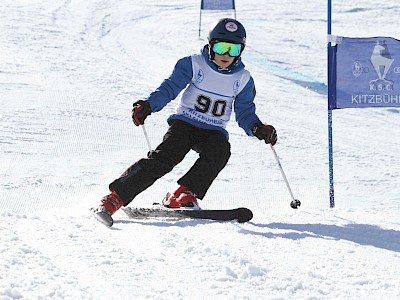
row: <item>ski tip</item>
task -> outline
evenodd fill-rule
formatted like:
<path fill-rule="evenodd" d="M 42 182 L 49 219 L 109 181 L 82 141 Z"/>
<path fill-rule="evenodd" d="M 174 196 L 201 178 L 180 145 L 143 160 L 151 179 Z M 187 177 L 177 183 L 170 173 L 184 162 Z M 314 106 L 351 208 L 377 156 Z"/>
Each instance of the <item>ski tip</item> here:
<path fill-rule="evenodd" d="M 238 219 L 237 219 L 239 223 L 244 223 L 249 221 L 253 218 L 253 214 L 251 210 L 247 208 L 242 207 L 237 209 L 238 213 Z"/>
<path fill-rule="evenodd" d="M 107 213 L 103 212 L 99 212 L 97 211 L 93 208 L 89 209 L 91 210 L 95 219 L 104 225 L 108 227 L 112 227 L 113 223 L 113 220 L 111 216 Z"/>
<path fill-rule="evenodd" d="M 113 225 L 113 219 L 108 214 L 104 213 L 99 213 L 99 212 L 94 214 L 95 219 L 104 225 L 108 227 L 112 227 Z"/>

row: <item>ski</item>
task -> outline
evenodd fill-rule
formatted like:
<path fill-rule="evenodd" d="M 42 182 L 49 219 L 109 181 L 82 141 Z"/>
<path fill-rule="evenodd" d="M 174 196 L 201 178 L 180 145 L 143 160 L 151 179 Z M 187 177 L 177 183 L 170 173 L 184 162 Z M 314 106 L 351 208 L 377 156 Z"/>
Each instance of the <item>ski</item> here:
<path fill-rule="evenodd" d="M 95 219 L 97 220 L 104 225 L 108 227 L 111 227 L 113 224 L 113 220 L 111 216 L 106 212 L 100 211 L 96 211 L 96 209 L 94 208 L 92 208 L 90 209 Z"/>
<path fill-rule="evenodd" d="M 139 207 L 125 207 L 121 209 L 131 218 L 134 219 L 161 218 L 182 219 L 188 218 L 199 219 L 213 220 L 218 221 L 227 221 L 236 220 L 240 223 L 244 223 L 250 221 L 254 215 L 250 209 L 244 207 L 232 209 L 215 210 L 211 209 L 197 210 L 171 209 L 160 207 L 147 208 Z"/>

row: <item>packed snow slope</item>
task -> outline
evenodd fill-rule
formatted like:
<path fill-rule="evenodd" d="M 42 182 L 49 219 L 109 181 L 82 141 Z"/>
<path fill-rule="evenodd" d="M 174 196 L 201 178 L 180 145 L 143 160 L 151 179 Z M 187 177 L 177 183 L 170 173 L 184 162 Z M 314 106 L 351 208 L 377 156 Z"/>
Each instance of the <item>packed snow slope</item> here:
<path fill-rule="evenodd" d="M 278 129 L 279 141 L 275 147 L 294 193 L 303 202 L 299 210 L 289 208 L 290 196 L 270 149 L 258 140 L 246 136 L 232 119 L 229 126 L 232 157 L 200 205 L 204 208 L 229 208 L 245 206 L 253 210 L 254 218 L 250 223 L 218 222 L 196 220 L 130 220 L 120 211 L 115 214 L 115 224 L 110 230 L 94 220 L 88 212 L 108 190 L 108 184 L 136 160 L 146 155 L 148 149 L 142 129 L 134 126 L 130 118 L 131 103 L 147 96 L 168 76 L 179 58 L 198 52 L 206 42 L 207 30 L 216 19 L 234 15 L 232 11 L 221 12 L 203 11 L 201 34 L 198 38 L 200 1 L 170 0 L 160 2 L 139 0 L 1 0 L 0 5 L 0 193 L 0 299 L 345 299 L 400 299 L 400 130 L 400 110 L 396 108 L 339 110 L 333 112 L 334 166 L 336 207 L 329 209 L 326 77 L 326 4 L 319 1 L 276 1 L 236 0 L 237 18 L 245 25 L 248 35 L 243 61 L 254 77 L 257 89 L 257 112 L 264 122 L 272 124 Z M 335 0 L 333 4 L 333 34 L 353 37 L 386 36 L 399 38 L 398 19 L 400 4 L 386 1 L 355 1 Z M 196 154 L 191 152 L 180 165 L 133 201 L 130 206 L 151 205 L 177 186 L 176 181 L 194 162 Z M 167 128 L 166 119 L 174 110 L 175 101 L 160 112 L 151 115 L 145 122 L 152 148 L 158 144 Z"/>

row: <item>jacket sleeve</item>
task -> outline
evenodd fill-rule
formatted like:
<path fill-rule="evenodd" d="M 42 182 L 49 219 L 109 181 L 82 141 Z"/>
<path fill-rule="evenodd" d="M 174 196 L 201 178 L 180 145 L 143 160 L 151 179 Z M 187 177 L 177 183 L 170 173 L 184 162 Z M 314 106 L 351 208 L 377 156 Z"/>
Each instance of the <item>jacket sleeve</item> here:
<path fill-rule="evenodd" d="M 251 76 L 250 79 L 244 88 L 236 97 L 234 104 L 234 108 L 236 120 L 239 126 L 245 131 L 248 136 L 253 136 L 252 129 L 255 123 L 260 122 L 260 120 L 256 114 L 256 108 L 254 103 L 255 93 L 256 95 L 254 81 Z"/>
<path fill-rule="evenodd" d="M 168 78 L 164 80 L 160 86 L 153 92 L 149 96 L 146 101 L 148 101 L 151 107 L 153 112 L 159 111 L 164 107 L 172 100 L 176 98 L 179 94 L 190 82 L 192 78 L 192 64 L 191 57 L 189 56 L 178 60 L 172 73 Z"/>

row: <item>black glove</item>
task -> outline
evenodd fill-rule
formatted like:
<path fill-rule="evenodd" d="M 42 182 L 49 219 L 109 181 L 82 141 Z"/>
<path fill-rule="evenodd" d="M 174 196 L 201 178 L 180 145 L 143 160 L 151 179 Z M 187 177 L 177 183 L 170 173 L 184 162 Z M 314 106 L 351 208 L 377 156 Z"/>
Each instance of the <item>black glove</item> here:
<path fill-rule="evenodd" d="M 145 101 L 141 100 L 138 101 L 134 103 L 133 104 L 132 115 L 132 119 L 135 125 L 138 126 L 144 124 L 145 119 L 151 114 L 151 107 L 149 103 Z"/>
<path fill-rule="evenodd" d="M 277 141 L 277 133 L 275 129 L 272 125 L 263 124 L 260 122 L 255 124 L 252 131 L 254 136 L 255 136 L 260 140 L 264 140 L 266 144 L 270 144 L 274 145 Z"/>

